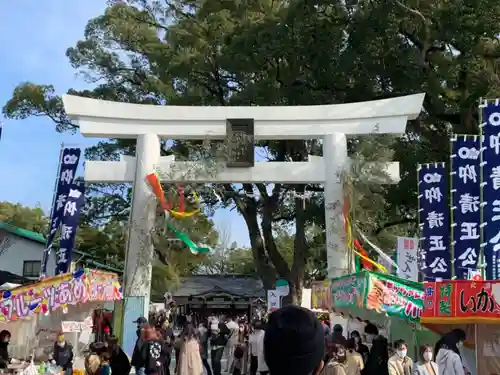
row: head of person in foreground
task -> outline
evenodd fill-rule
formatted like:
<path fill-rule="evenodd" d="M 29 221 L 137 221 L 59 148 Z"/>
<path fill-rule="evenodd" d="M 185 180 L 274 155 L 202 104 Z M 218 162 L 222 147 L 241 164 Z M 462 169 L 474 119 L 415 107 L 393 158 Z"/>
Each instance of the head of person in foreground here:
<path fill-rule="evenodd" d="M 264 340 L 264 356 L 271 375 L 318 375 L 323 368 L 323 360 L 325 348 L 324 330 L 320 322 L 316 317 L 314 313 L 300 306 L 290 305 L 275 311 L 271 314 L 266 328 Z"/>

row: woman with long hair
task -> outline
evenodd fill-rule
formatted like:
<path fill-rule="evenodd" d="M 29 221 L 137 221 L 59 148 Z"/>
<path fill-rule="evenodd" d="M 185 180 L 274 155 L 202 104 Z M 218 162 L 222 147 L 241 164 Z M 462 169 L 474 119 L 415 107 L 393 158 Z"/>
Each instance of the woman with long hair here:
<path fill-rule="evenodd" d="M 386 338 L 380 335 L 374 338 L 372 342 L 372 347 L 367 361 L 364 369 L 362 374 L 369 375 L 389 375 L 388 366 L 388 361 L 389 357 L 388 350 L 388 342 Z"/>
<path fill-rule="evenodd" d="M 465 373 L 460 353 L 459 348 L 462 347 L 465 340 L 465 332 L 462 330 L 453 330 L 447 334 L 437 343 L 436 348 L 437 353 L 436 358 L 436 363 L 438 367 L 439 373 L 438 375 L 464 375 Z"/>
<path fill-rule="evenodd" d="M 256 375 L 258 367 L 258 354 L 259 356 L 258 348 L 259 336 L 263 334 L 262 326 L 262 322 L 260 320 L 256 320 L 252 325 L 252 331 L 249 335 L 249 340 L 248 344 L 249 348 L 248 350 L 250 354 L 250 375 Z"/>
<path fill-rule="evenodd" d="M 233 353 L 233 357 L 230 365 L 230 369 L 229 373 L 246 374 L 248 369 L 248 343 L 249 337 L 248 332 L 248 328 L 245 323 L 240 322 L 239 327 L 237 339 Z"/>
<path fill-rule="evenodd" d="M 110 366 L 112 373 L 117 374 L 129 374 L 131 369 L 131 365 L 128 357 L 119 344 L 117 336 L 109 336 L 106 341 L 107 345 L 107 351 L 110 356 Z"/>
<path fill-rule="evenodd" d="M 207 375 L 212 375 L 212 371 L 210 365 L 208 361 L 208 354 L 209 338 L 210 334 L 206 323 L 201 322 L 198 327 L 199 340 L 200 350 L 200 354 L 202 361 L 203 365 L 206 369 Z"/>
<path fill-rule="evenodd" d="M 10 341 L 11 337 L 11 333 L 10 332 L 6 330 L 2 330 L 0 333 L 0 369 L 7 369 L 11 361 L 11 359 L 9 355 L 8 348 Z"/>
<path fill-rule="evenodd" d="M 354 346 L 354 351 L 360 354 L 362 358 L 364 363 L 366 363 L 368 358 L 369 350 L 369 348 L 365 345 L 362 342 L 360 333 L 356 330 L 353 330 L 350 334 L 351 339 L 354 340 L 355 348 Z"/>
<path fill-rule="evenodd" d="M 203 367 L 198 340 L 195 329 L 192 324 L 187 324 L 184 328 L 181 338 L 180 346 L 177 369 L 177 375 L 199 375 L 203 374 Z"/>

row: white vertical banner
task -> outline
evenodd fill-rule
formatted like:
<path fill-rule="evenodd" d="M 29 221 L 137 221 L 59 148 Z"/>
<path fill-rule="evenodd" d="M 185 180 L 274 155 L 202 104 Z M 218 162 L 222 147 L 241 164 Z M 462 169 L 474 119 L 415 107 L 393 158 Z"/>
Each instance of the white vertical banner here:
<path fill-rule="evenodd" d="M 417 238 L 407 237 L 397 237 L 397 254 L 398 276 L 405 279 L 414 281 L 418 281 L 418 242 Z"/>
<path fill-rule="evenodd" d="M 274 311 L 280 308 L 281 306 L 280 295 L 277 290 L 273 289 L 275 290 L 268 290 L 267 293 L 267 305 L 268 311 Z"/>
<path fill-rule="evenodd" d="M 303 288 L 302 291 L 301 307 L 309 309 L 311 309 L 312 291 L 312 289 L 310 288 Z"/>

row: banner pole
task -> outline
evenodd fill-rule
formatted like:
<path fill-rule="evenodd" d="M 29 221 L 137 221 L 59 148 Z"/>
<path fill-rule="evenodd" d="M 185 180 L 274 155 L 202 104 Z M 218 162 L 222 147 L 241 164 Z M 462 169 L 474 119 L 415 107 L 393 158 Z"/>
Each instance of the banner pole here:
<path fill-rule="evenodd" d="M 57 189 L 60 177 L 62 163 L 62 159 L 64 151 L 65 144 L 61 143 L 60 149 L 60 153 L 58 163 L 55 182 L 53 192 L 53 199 L 51 205 L 49 216 L 50 220 L 52 220 L 52 217 L 54 212 L 55 204 L 57 197 Z M 42 277 L 42 274 L 43 264 L 45 260 L 45 256 L 49 256 L 51 254 L 45 252 L 45 248 L 44 251 L 42 255 L 42 264 L 40 268 L 40 272 L 39 277 Z M 49 222 L 49 232 L 51 229 L 51 222 Z"/>
<path fill-rule="evenodd" d="M 454 169 L 453 156 L 453 142 L 458 140 L 458 135 L 453 134 L 449 141 L 450 159 L 449 172 L 448 177 L 449 175 L 449 202 L 450 208 L 449 212 L 450 216 L 449 235 L 450 241 L 450 254 L 449 258 L 451 269 L 450 276 L 451 274 L 451 280 L 454 280 L 456 278 L 455 269 L 455 264 L 456 260 L 455 257 L 455 253 L 454 234 L 453 225 L 455 220 L 453 206 L 454 199 L 453 186 L 453 173 Z"/>
<path fill-rule="evenodd" d="M 479 188 L 480 196 L 480 239 L 479 256 L 476 269 L 480 271 L 481 279 L 486 280 L 485 253 L 484 255 L 484 207 L 482 204 L 484 200 L 483 185 L 484 178 L 484 174 L 483 170 L 484 168 L 483 161 L 484 163 L 483 149 L 484 139 L 483 132 L 481 124 L 483 123 L 483 110 L 481 104 L 485 101 L 480 97 L 478 108 L 479 136 L 480 166 L 479 171 L 480 169 L 480 190 Z"/>

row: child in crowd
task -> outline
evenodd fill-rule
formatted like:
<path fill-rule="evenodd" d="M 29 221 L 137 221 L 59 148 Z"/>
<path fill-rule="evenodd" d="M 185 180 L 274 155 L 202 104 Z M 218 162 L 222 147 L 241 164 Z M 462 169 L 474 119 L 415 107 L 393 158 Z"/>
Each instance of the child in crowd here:
<path fill-rule="evenodd" d="M 110 365 L 110 355 L 108 352 L 104 352 L 100 355 L 101 359 L 101 363 L 99 368 L 98 375 L 111 375 L 112 373 Z"/>

